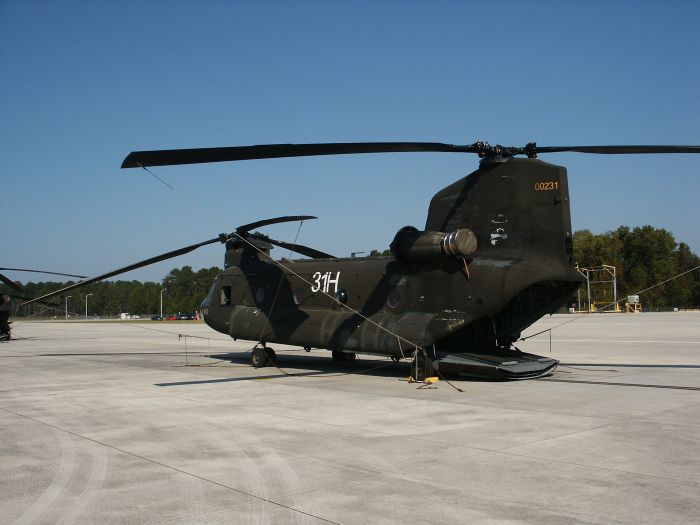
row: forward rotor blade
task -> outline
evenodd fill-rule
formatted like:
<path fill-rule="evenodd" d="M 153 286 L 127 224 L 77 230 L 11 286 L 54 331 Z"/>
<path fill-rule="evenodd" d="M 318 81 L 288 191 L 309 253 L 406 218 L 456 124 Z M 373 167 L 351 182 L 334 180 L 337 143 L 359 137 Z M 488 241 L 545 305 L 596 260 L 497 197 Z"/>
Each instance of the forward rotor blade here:
<path fill-rule="evenodd" d="M 546 147 L 536 146 L 536 153 L 543 153 L 570 152 L 601 154 L 668 154 L 691 153 L 700 153 L 700 146 L 678 145 L 618 145 L 616 146 L 574 146 Z"/>
<path fill-rule="evenodd" d="M 235 161 L 272 158 L 333 155 L 401 152 L 439 152 L 476 153 L 477 149 L 472 145 L 467 146 L 430 142 L 359 142 L 355 143 L 282 144 L 260 145 L 249 146 L 142 151 L 131 152 L 124 160 L 121 167 L 125 168 Z"/>
<path fill-rule="evenodd" d="M 306 246 L 298 244 L 294 244 L 269 238 L 269 237 L 260 235 L 260 239 L 282 248 L 288 249 L 294 252 L 314 259 L 325 258 L 334 258 L 334 256 Z"/>
<path fill-rule="evenodd" d="M 122 268 L 79 282 L 23 303 L 22 305 L 28 304 L 54 296 L 59 295 L 70 290 L 90 284 L 133 270 L 188 253 L 200 247 L 217 242 L 225 241 L 226 236 L 223 234 L 218 237 L 162 254 Z"/>
<path fill-rule="evenodd" d="M 0 281 L 1 281 L 9 287 L 14 290 L 20 292 L 24 292 L 23 288 L 7 277 L 2 274 L 0 274 Z"/>
<path fill-rule="evenodd" d="M 15 271 L 28 272 L 46 274 L 65 276 L 71 277 L 82 278 L 87 278 L 87 276 L 71 274 L 55 272 L 39 270 L 26 269 L 16 268 L 0 268 L 0 270 Z"/>
<path fill-rule="evenodd" d="M 236 228 L 236 233 L 244 233 L 263 226 L 280 223 L 306 220 L 317 219 L 317 217 L 313 216 L 283 216 L 274 218 L 262 220 L 247 224 Z"/>

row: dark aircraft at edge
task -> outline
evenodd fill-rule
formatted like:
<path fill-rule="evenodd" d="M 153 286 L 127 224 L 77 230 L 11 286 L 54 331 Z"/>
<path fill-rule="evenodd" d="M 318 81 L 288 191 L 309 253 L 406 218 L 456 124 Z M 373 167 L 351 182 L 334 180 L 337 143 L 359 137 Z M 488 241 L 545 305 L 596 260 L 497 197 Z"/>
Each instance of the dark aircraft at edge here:
<path fill-rule="evenodd" d="M 269 342 L 332 350 L 334 361 L 352 360 L 356 353 L 413 359 L 412 375 L 419 380 L 438 371 L 482 378 L 526 379 L 551 374 L 559 361 L 521 352 L 514 346 L 523 330 L 542 317 L 568 304 L 583 280 L 574 267 L 570 209 L 566 169 L 537 159 L 537 154 L 557 152 L 608 154 L 699 153 L 700 146 L 596 146 L 540 147 L 533 143 L 520 147 L 491 146 L 481 141 L 468 146 L 434 143 L 389 142 L 374 143 L 290 144 L 132 152 L 124 161 L 121 168 L 126 168 L 303 156 L 393 152 L 432 152 L 475 153 L 481 158 L 479 169 L 437 192 L 431 199 L 425 226 L 400 228 L 390 245 L 391 257 L 340 258 L 302 245 L 275 240 L 253 230 L 270 224 L 316 218 L 309 216 L 278 217 L 244 225 L 231 232 L 80 282 L 30 301 L 42 300 L 69 290 L 186 253 L 204 245 L 219 242 L 225 245 L 225 267 L 201 305 L 205 322 L 217 332 L 258 343 L 251 352 L 251 364 L 256 367 L 270 365 L 276 358 Z M 275 260 L 268 255 L 273 246 L 283 247 L 309 258 L 291 261 Z"/>
<path fill-rule="evenodd" d="M 11 321 L 9 321 L 11 311 L 10 302 L 12 297 L 27 300 L 31 299 L 26 293 L 21 285 L 0 273 L 0 281 L 10 288 L 11 292 L 7 295 L 0 295 L 0 341 L 6 341 L 11 339 Z M 18 268 L 0 268 L 3 272 L 7 270 L 12 271 L 27 272 L 56 275 L 81 278 L 86 278 L 86 276 L 48 271 Z M 50 306 L 55 306 L 50 303 L 44 303 Z"/>

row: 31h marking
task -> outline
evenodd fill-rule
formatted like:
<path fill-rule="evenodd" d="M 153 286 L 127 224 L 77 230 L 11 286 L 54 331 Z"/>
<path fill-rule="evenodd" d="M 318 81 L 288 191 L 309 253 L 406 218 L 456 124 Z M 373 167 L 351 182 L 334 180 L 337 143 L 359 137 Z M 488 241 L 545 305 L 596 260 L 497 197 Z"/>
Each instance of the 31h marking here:
<path fill-rule="evenodd" d="M 313 279 L 314 283 L 311 287 L 311 291 L 315 293 L 321 291 L 324 293 L 329 293 L 332 285 L 333 285 L 333 292 L 337 293 L 338 289 L 340 272 L 339 271 L 335 273 L 335 277 L 332 277 L 332 272 L 329 271 L 322 274 L 320 271 L 313 274 Z"/>

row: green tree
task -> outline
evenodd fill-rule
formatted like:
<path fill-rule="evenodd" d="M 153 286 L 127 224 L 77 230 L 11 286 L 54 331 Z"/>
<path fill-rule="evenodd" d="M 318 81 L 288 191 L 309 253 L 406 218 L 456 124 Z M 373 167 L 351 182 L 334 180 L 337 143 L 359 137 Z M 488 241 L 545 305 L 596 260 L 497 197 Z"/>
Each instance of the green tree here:
<path fill-rule="evenodd" d="M 574 253 L 575 259 L 581 267 L 598 266 L 604 264 L 615 266 L 617 270 L 618 296 L 623 296 L 644 290 L 693 268 L 700 264 L 698 257 L 683 243 L 678 244 L 670 232 L 650 226 L 630 228 L 622 225 L 616 230 L 594 235 L 588 230 L 577 231 L 574 235 Z M 700 305 L 700 272 L 696 271 L 644 292 L 642 302 L 650 308 L 679 306 L 683 308 Z"/>

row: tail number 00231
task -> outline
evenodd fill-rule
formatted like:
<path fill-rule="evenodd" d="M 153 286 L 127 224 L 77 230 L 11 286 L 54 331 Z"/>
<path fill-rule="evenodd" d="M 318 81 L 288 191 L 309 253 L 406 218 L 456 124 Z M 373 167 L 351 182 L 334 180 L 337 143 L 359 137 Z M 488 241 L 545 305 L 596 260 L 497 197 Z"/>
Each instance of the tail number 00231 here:
<path fill-rule="evenodd" d="M 334 277 L 332 277 L 332 272 L 321 273 L 320 271 L 313 274 L 313 283 L 310 290 L 315 293 L 321 291 L 324 293 L 329 293 L 331 289 L 331 285 L 333 285 L 333 292 L 337 294 L 339 281 L 340 272 L 336 272 Z"/>
<path fill-rule="evenodd" d="M 545 182 L 538 182 L 534 184 L 535 191 L 540 191 L 559 190 L 559 181 L 547 181 Z"/>

